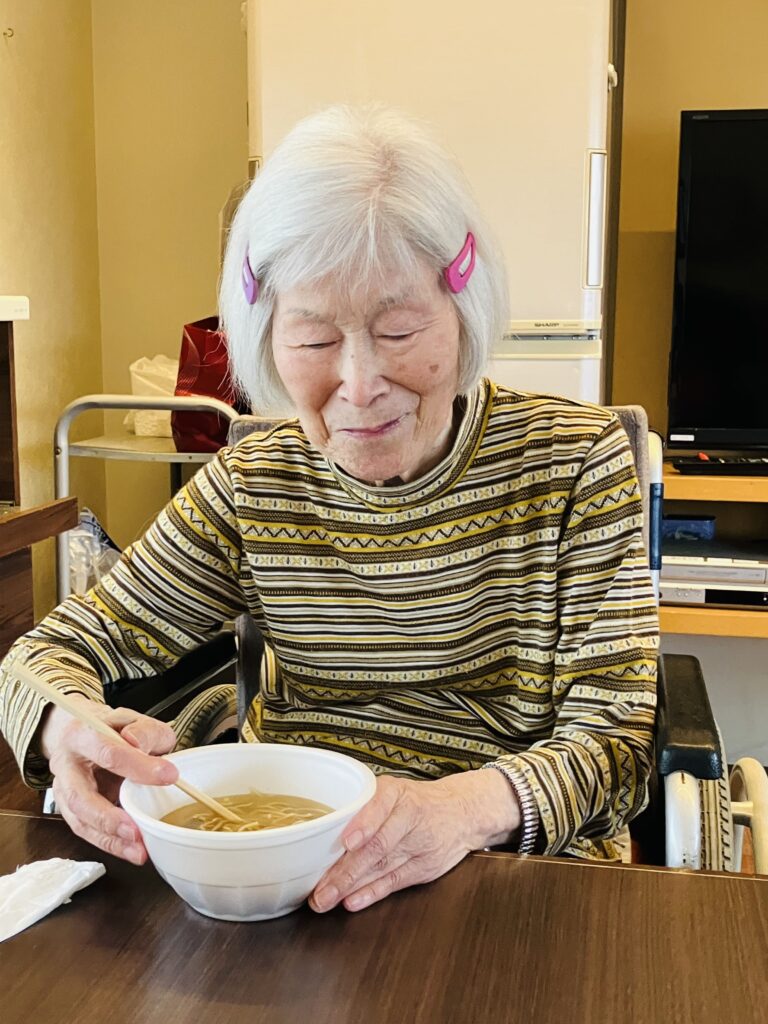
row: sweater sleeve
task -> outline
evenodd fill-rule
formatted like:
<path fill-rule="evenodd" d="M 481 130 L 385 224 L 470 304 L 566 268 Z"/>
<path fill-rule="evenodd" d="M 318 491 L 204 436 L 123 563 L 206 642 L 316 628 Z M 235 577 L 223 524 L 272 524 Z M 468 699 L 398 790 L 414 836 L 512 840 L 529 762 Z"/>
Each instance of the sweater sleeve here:
<path fill-rule="evenodd" d="M 648 778 L 652 762 L 658 644 L 658 614 L 643 543 L 641 498 L 627 438 L 616 420 L 606 426 L 587 454 L 571 494 L 558 548 L 557 571 L 559 638 L 555 656 L 553 691 L 557 719 L 551 738 L 537 742 L 526 751 L 501 757 L 494 764 L 533 796 L 534 813 L 539 815 L 536 851 L 552 854 L 564 851 L 588 856 L 593 843 L 613 837 L 646 805 Z"/>
<path fill-rule="evenodd" d="M 27 783 L 39 789 L 51 784 L 47 763 L 34 749 L 32 741 L 47 703 L 15 679 L 14 667 L 22 662 L 64 693 L 78 693 L 103 702 L 104 686 L 119 679 L 139 678 L 164 672 L 182 656 L 216 634 L 224 623 L 246 609 L 240 584 L 241 542 L 225 450 L 206 466 L 173 498 L 142 538 L 126 550 L 113 570 L 84 596 L 71 596 L 51 612 L 38 626 L 15 643 L 0 667 L 0 729 L 14 753 Z"/>

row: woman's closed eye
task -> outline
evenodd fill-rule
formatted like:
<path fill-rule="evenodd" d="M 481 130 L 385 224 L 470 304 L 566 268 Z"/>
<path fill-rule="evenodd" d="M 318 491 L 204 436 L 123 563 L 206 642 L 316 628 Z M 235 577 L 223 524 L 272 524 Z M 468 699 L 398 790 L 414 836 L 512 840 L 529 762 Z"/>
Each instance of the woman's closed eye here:
<path fill-rule="evenodd" d="M 377 333 L 376 338 L 384 340 L 397 341 L 406 340 L 411 337 L 417 332 L 413 331 L 402 333 Z"/>
<path fill-rule="evenodd" d="M 414 331 L 403 333 L 377 333 L 375 336 L 377 340 L 397 342 L 405 341 L 413 337 L 418 332 Z M 331 347 L 337 343 L 334 339 L 330 341 L 304 341 L 299 343 L 299 347 L 306 349 L 319 350 Z"/>

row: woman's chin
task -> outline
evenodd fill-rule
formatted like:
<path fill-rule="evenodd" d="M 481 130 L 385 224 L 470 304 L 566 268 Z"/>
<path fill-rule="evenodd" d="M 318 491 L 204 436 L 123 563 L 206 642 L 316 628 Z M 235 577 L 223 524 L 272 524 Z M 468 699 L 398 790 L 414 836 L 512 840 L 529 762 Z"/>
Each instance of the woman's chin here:
<path fill-rule="evenodd" d="M 348 450 L 343 452 L 339 451 L 332 460 L 348 475 L 362 482 L 373 486 L 397 478 L 404 478 L 408 463 L 405 458 L 383 457 L 366 457 Z"/>
<path fill-rule="evenodd" d="M 381 485 L 389 481 L 397 480 L 399 482 L 403 479 L 402 470 L 397 466 L 387 465 L 383 466 L 366 464 L 358 465 L 338 462 L 339 467 L 348 475 L 365 484 L 372 486 Z"/>

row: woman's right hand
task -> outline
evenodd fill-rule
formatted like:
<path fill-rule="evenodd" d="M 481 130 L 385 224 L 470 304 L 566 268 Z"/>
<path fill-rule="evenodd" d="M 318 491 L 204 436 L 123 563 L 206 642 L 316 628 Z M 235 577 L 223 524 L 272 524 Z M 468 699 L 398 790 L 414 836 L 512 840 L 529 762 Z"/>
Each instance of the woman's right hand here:
<path fill-rule="evenodd" d="M 172 763 L 157 756 L 171 751 L 176 743 L 175 734 L 169 725 L 128 709 L 113 709 L 73 694 L 71 699 L 83 702 L 127 741 L 134 749 L 108 739 L 54 705 L 48 709 L 40 735 L 40 746 L 54 776 L 53 787 L 57 811 L 62 814 L 74 833 L 102 850 L 136 864 L 144 864 L 147 853 L 136 825 L 126 812 L 116 805 L 120 785 L 125 778 L 140 783 L 155 785 L 171 785 L 178 777 L 178 771 Z"/>

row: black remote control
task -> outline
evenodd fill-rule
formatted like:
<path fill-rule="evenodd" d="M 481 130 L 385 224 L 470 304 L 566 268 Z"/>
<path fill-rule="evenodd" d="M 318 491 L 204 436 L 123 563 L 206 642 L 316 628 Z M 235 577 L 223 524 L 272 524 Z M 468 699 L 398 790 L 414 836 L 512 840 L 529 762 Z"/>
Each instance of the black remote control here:
<path fill-rule="evenodd" d="M 672 460 L 673 467 L 683 474 L 759 476 L 768 475 L 768 457 L 750 456 L 728 456 L 724 457 L 714 456 L 687 456 Z"/>

